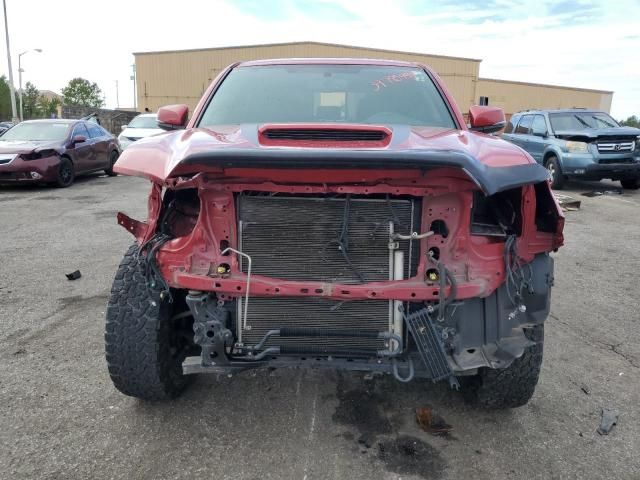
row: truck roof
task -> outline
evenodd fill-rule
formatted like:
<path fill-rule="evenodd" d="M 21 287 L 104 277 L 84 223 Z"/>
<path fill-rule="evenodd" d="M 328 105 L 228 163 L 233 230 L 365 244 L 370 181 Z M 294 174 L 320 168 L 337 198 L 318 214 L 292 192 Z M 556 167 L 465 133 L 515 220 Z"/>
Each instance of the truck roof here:
<path fill-rule="evenodd" d="M 411 67 L 421 67 L 421 65 L 415 62 L 411 62 L 395 60 L 360 58 L 281 58 L 277 59 L 272 59 L 256 60 L 240 62 L 237 66 L 243 67 L 248 66 L 283 65 L 320 65 L 324 64 L 333 65 L 365 65 L 388 66 Z"/>

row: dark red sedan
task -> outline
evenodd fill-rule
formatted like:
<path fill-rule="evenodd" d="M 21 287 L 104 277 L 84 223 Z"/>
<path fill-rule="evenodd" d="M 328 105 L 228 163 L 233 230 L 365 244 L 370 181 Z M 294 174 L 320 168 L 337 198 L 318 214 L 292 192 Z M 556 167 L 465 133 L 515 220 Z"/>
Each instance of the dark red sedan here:
<path fill-rule="evenodd" d="M 35 183 L 50 183 L 62 187 L 69 187 L 73 182 L 76 175 L 103 170 L 110 176 L 115 175 L 113 168 L 121 150 L 117 140 L 112 134 L 97 124 L 80 120 L 54 119 L 56 120 L 33 120 L 20 123 L 0 136 L 0 184 Z"/>

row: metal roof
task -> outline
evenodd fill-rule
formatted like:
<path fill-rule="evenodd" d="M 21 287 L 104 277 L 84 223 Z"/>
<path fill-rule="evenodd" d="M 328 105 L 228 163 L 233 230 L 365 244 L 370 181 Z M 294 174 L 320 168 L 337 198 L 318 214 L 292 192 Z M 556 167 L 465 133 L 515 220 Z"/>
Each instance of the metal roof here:
<path fill-rule="evenodd" d="M 297 42 L 271 43 L 267 44 L 258 44 L 217 47 L 190 49 L 157 51 L 135 52 L 132 55 L 164 54 L 221 50 L 245 48 L 272 47 L 299 45 L 315 45 L 363 50 L 399 54 L 417 55 L 438 58 L 457 60 L 462 60 L 476 62 L 482 62 L 478 59 L 433 54 L 407 51 L 373 48 L 349 45 L 310 41 L 299 41 Z"/>
<path fill-rule="evenodd" d="M 510 80 L 489 78 L 483 77 L 479 77 L 477 81 L 483 81 L 504 83 L 520 85 L 527 86 L 538 86 L 548 88 L 553 88 L 564 89 L 574 91 L 580 91 L 600 93 L 609 94 L 613 94 L 613 91 L 593 89 L 566 86 L 549 84 L 514 81 Z"/>

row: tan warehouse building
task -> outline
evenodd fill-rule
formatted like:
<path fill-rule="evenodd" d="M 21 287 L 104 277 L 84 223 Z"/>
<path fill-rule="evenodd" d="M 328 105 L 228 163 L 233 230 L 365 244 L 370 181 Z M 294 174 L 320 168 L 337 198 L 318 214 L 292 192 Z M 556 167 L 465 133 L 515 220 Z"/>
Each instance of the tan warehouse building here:
<path fill-rule="evenodd" d="M 528 109 L 585 107 L 609 112 L 614 92 L 608 91 L 490 79 L 480 77 L 480 66 L 481 60 L 359 47 L 314 42 L 286 43 L 188 50 L 135 53 L 137 98 L 139 110 L 155 111 L 162 105 L 177 103 L 187 104 L 192 110 L 209 84 L 225 67 L 234 62 L 272 58 L 303 57 L 349 57 L 394 59 L 416 62 L 428 65 L 442 77 L 462 110 L 466 112 L 471 105 L 485 102 L 503 108 L 508 116 L 516 112 Z"/>

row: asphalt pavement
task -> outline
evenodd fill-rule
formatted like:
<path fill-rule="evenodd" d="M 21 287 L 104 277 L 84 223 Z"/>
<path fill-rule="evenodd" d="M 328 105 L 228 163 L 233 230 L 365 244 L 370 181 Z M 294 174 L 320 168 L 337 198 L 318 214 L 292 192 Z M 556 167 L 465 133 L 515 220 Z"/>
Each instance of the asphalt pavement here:
<path fill-rule="evenodd" d="M 619 189 L 615 183 L 570 183 L 565 193 L 583 201 L 580 210 L 566 212 L 566 246 L 556 254 L 556 282 L 546 334 L 544 367 L 536 394 L 527 406 L 510 411 L 488 412 L 466 405 L 460 394 L 443 385 L 421 380 L 405 385 L 388 378 L 366 379 L 363 374 L 302 370 L 251 371 L 234 376 L 200 376 L 186 394 L 173 402 L 144 403 L 115 391 L 106 372 L 103 341 L 105 305 L 115 270 L 132 237 L 116 224 L 115 215 L 121 209 L 135 218 L 144 218 L 149 182 L 137 178 L 91 176 L 66 189 L 0 187 L 0 478 L 13 479 L 300 479 L 531 479 L 640 478 L 640 282 L 640 192 L 582 197 L 581 192 Z M 422 431 L 415 421 L 415 408 L 429 407 L 453 428 L 447 435 L 437 436 Z M 619 422 L 606 437 L 597 433 L 602 407 L 619 410 Z M 71 282 L 64 275 L 78 269 L 83 277 Z"/>

